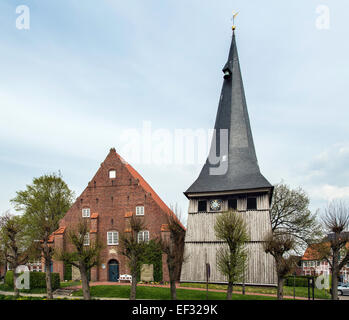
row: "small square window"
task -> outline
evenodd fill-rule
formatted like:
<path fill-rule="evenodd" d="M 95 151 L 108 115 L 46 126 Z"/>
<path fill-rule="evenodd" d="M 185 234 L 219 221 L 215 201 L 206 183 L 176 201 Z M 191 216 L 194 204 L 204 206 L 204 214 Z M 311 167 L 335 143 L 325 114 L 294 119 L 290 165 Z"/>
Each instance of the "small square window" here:
<path fill-rule="evenodd" d="M 90 237 L 88 232 L 84 237 L 84 245 L 87 246 L 90 244 Z"/>
<path fill-rule="evenodd" d="M 82 217 L 90 217 L 90 208 L 83 208 L 82 211 Z"/>
<path fill-rule="evenodd" d="M 250 197 L 248 198 L 247 199 L 247 210 L 256 210 L 257 208 L 257 199 L 254 197 Z"/>
<path fill-rule="evenodd" d="M 109 173 L 109 178 L 111 179 L 115 179 L 116 177 L 116 170 L 110 170 Z"/>
<path fill-rule="evenodd" d="M 231 198 L 233 199 L 228 199 L 228 209 L 231 210 L 237 210 L 237 199 Z"/>
<path fill-rule="evenodd" d="M 144 214 L 144 206 L 137 206 L 136 209 L 136 215 L 139 216 L 143 216 Z"/>
<path fill-rule="evenodd" d="M 198 212 L 206 212 L 207 210 L 207 202 L 206 200 L 204 201 L 198 201 Z"/>

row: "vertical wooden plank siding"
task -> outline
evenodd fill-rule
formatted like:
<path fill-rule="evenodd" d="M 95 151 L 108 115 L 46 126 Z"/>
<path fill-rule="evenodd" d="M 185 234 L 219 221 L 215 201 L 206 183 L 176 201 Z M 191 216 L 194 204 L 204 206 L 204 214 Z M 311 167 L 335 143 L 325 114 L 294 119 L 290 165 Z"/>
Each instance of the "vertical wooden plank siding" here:
<path fill-rule="evenodd" d="M 210 282 L 214 283 L 227 282 L 226 277 L 219 272 L 216 266 L 217 251 L 226 244 L 215 237 L 214 227 L 217 217 L 223 213 L 197 212 L 197 200 L 190 200 L 187 230 L 185 241 L 185 260 L 182 267 L 181 281 L 186 282 L 205 282 L 205 263 L 209 262 L 211 266 L 211 277 Z M 245 283 L 250 284 L 276 285 L 276 275 L 274 261 L 272 256 L 264 252 L 263 245 L 263 241 L 268 233 L 271 232 L 271 226 L 269 208 L 269 199 L 267 193 L 257 197 L 257 210 L 246 211 L 247 201 L 243 198 L 238 199 L 238 207 L 239 213 L 245 219 L 248 229 L 250 240 L 246 245 L 248 252 L 248 260 L 245 275 Z M 223 211 L 227 209 L 227 200 L 223 206 Z"/>

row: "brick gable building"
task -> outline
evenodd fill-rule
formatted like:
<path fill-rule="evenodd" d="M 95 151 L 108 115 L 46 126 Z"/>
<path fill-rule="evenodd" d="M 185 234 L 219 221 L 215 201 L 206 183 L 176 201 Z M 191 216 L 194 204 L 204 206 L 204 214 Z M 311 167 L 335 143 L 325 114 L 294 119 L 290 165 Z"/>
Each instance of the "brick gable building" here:
<path fill-rule="evenodd" d="M 129 273 L 126 258 L 120 253 L 119 236 L 121 232 L 127 231 L 129 218 L 133 215 L 139 216 L 144 220 L 145 230 L 138 235 L 142 240 L 146 241 L 164 236 L 168 233 L 167 225 L 168 221 L 168 215 L 174 214 L 150 186 L 134 168 L 127 163 L 116 153 L 115 149 L 111 149 L 108 155 L 88 185 L 69 210 L 59 224 L 60 228 L 51 236 L 52 247 L 59 249 L 65 248 L 69 250 L 71 245 L 67 238 L 67 231 L 70 226 L 76 225 L 82 217 L 90 221 L 90 231 L 87 243 L 94 240 L 97 236 L 104 246 L 101 255 L 101 266 L 91 269 L 91 281 L 117 281 L 120 275 Z M 64 266 L 62 261 L 54 261 L 52 270 L 60 274 L 61 279 L 64 279 Z M 168 271 L 164 254 L 162 260 L 163 281 L 168 281 Z"/>
<path fill-rule="evenodd" d="M 312 275 L 316 276 L 324 274 L 325 275 L 331 275 L 331 269 L 330 265 L 327 260 L 323 258 L 319 252 L 323 244 L 319 244 L 315 243 L 316 244 L 309 245 L 306 250 L 301 260 L 302 275 Z M 349 262 L 340 270 L 340 281 L 345 283 L 349 282 Z M 331 243 L 327 242 L 324 244 L 329 247 Z M 348 242 L 345 249 L 349 250 L 349 244 Z M 341 257 L 338 258 L 341 259 Z"/>

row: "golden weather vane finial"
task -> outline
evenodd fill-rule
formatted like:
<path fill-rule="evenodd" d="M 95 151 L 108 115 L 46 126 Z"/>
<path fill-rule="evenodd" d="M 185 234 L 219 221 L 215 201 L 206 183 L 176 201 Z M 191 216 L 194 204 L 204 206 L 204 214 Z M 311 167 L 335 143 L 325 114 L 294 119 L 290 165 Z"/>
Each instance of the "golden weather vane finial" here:
<path fill-rule="evenodd" d="M 233 11 L 233 19 L 232 17 L 233 23 L 232 30 L 235 30 L 236 28 L 235 23 L 235 19 L 238 14 L 239 14 L 239 10 L 238 12 Z"/>

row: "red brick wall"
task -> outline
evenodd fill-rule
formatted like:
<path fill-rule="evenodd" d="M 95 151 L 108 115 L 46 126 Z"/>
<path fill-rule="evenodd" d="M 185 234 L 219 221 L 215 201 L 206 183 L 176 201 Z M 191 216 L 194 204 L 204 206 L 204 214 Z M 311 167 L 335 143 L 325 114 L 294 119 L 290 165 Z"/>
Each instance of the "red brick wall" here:
<path fill-rule="evenodd" d="M 119 158 L 114 150 L 112 149 L 87 187 L 72 206 L 60 223 L 60 227 L 64 226 L 68 229 L 77 224 L 82 215 L 82 208 L 90 208 L 91 215 L 98 212 L 98 219 L 84 218 L 89 220 L 91 224 L 91 230 L 96 231 L 99 238 L 105 246 L 101 254 L 101 263 L 105 265 L 105 270 L 101 266 L 91 271 L 91 280 L 96 281 L 108 281 L 108 262 L 115 258 L 119 263 L 119 274 L 129 274 L 126 258 L 120 254 L 118 245 L 112 246 L 107 246 L 107 231 L 118 231 L 120 238 L 120 233 L 124 231 L 126 226 L 126 221 L 125 214 L 128 212 L 135 214 L 136 206 L 144 206 L 145 213 L 143 218 L 146 229 L 150 234 L 150 239 L 160 238 L 161 234 L 161 225 L 167 223 L 167 214 L 155 200 L 152 195 L 146 191 L 132 175 Z M 55 248 L 61 248 L 65 245 L 69 250 L 71 247 L 67 240 L 67 231 L 66 229 L 64 239 L 56 235 L 55 238 Z M 54 272 L 59 272 L 63 280 L 63 263 L 56 261 L 54 263 Z M 164 281 L 168 281 L 167 268 L 165 260 L 163 258 Z M 109 170 L 116 170 L 116 179 L 109 179 Z M 93 240 L 93 234 L 90 234 L 90 239 Z"/>

